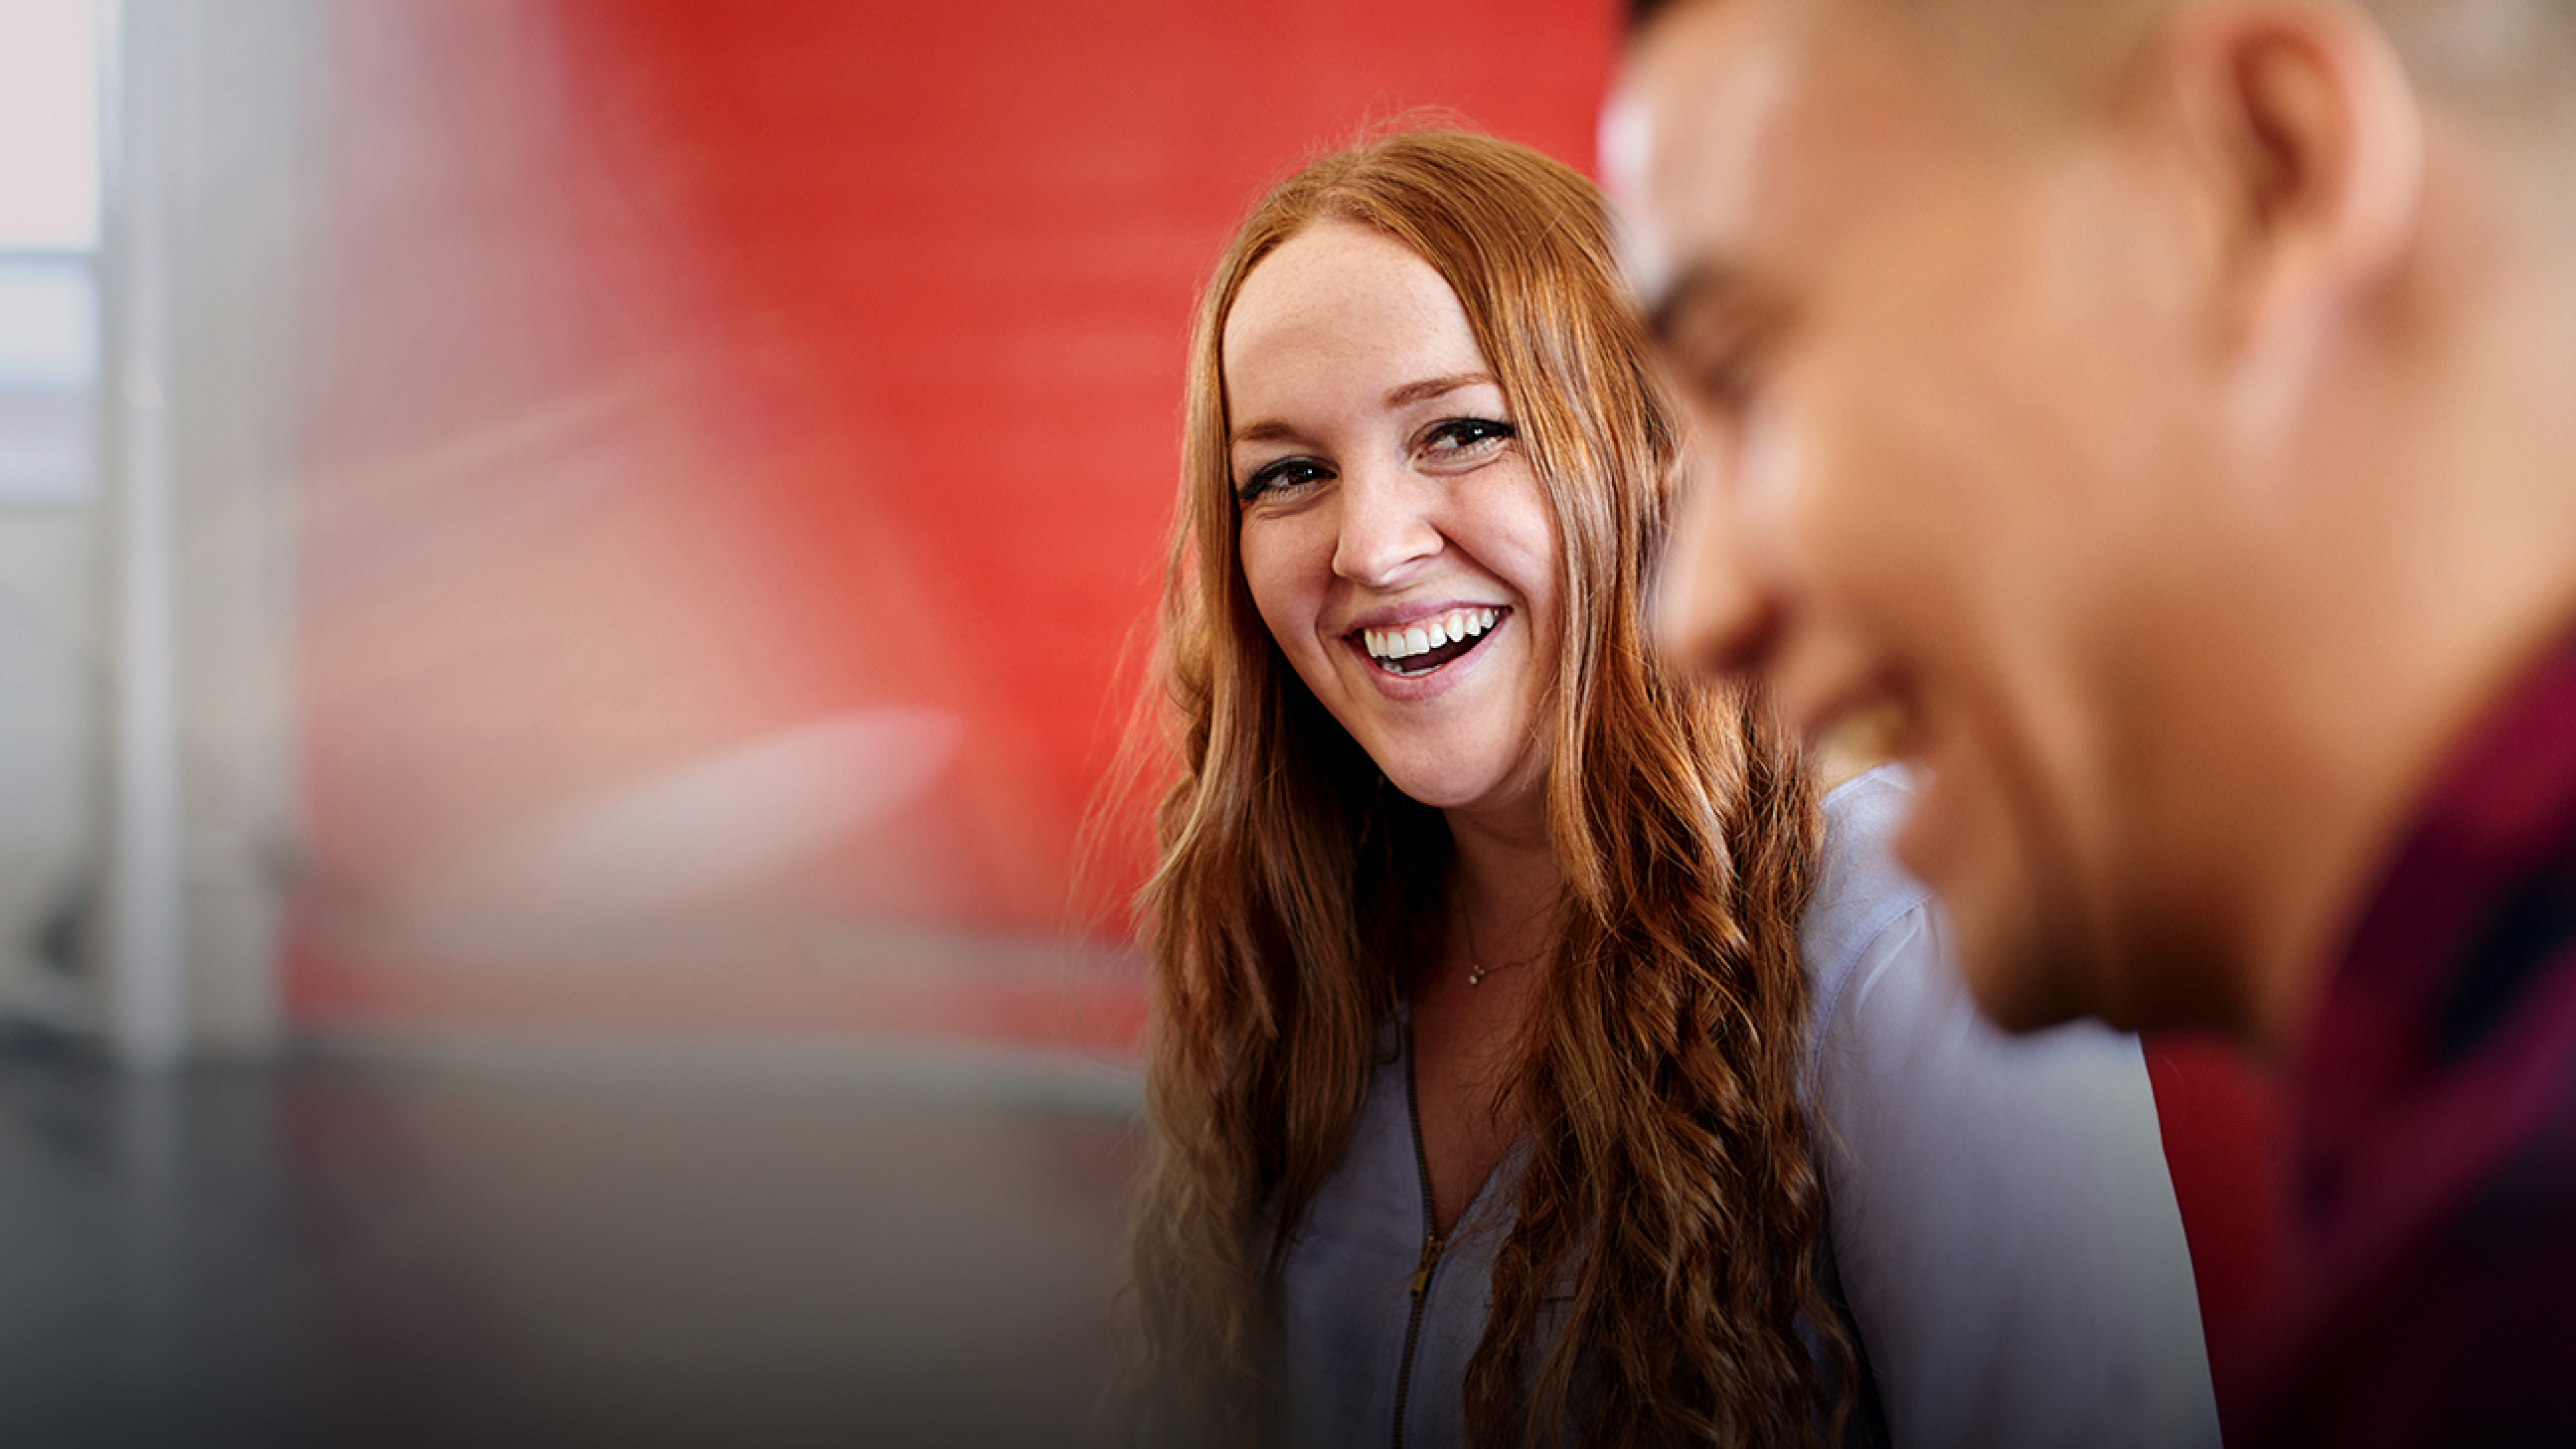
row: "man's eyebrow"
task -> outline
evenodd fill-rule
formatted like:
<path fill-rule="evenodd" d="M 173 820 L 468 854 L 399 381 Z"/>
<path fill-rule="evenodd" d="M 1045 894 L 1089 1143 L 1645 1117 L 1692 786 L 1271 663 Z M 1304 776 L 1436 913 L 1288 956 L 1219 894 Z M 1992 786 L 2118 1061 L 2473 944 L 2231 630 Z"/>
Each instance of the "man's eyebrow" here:
<path fill-rule="evenodd" d="M 1667 348 L 1674 346 L 1695 321 L 1743 305 L 1750 291 L 1749 281 L 1739 269 L 1722 263 L 1701 262 L 1688 267 L 1658 298 L 1653 298 L 1645 319 L 1649 331 L 1657 343 Z"/>

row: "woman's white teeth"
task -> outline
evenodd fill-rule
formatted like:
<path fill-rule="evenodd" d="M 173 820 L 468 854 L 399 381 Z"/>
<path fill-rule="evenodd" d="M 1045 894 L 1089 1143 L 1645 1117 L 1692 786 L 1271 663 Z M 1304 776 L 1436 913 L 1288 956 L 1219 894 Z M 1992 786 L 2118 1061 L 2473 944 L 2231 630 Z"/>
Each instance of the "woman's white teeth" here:
<path fill-rule="evenodd" d="M 1363 630 L 1364 643 L 1369 655 L 1380 660 L 1404 659 L 1483 633 L 1492 627 L 1500 615 L 1497 609 L 1486 608 L 1453 611 L 1445 615 L 1398 629 Z"/>

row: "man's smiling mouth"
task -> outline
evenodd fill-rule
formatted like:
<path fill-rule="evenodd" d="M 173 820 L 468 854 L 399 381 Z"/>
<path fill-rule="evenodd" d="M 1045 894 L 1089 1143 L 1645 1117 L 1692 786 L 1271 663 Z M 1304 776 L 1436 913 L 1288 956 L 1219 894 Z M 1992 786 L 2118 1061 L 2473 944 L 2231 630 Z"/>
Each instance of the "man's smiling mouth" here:
<path fill-rule="evenodd" d="M 1493 608 L 1467 608 L 1455 610 L 1399 628 L 1361 630 L 1357 636 L 1370 660 L 1387 674 L 1409 678 L 1434 671 L 1479 647 L 1509 610 Z"/>

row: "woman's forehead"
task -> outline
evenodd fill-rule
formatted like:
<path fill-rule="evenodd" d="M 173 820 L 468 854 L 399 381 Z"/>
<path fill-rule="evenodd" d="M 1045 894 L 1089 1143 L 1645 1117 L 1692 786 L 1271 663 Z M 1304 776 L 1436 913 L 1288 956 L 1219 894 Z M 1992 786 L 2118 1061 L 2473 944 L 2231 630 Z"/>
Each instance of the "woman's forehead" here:
<path fill-rule="evenodd" d="M 1403 391 L 1473 375 L 1489 379 L 1495 374 L 1456 295 L 1430 264 L 1383 234 L 1345 224 L 1332 230 L 1310 229 L 1273 252 L 1246 278 L 1224 327 L 1219 358 L 1229 424 L 1237 436 L 1317 406 L 1389 406 L 1404 402 Z"/>

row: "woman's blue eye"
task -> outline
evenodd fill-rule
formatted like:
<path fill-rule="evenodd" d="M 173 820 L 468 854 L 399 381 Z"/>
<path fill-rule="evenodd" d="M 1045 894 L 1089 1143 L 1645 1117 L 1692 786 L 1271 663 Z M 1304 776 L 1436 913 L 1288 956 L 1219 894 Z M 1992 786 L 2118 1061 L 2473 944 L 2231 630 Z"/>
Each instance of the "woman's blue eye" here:
<path fill-rule="evenodd" d="M 1329 476 L 1329 470 L 1311 459 L 1287 458 L 1265 465 L 1235 487 L 1238 502 L 1249 502 L 1276 491 L 1296 489 Z"/>

